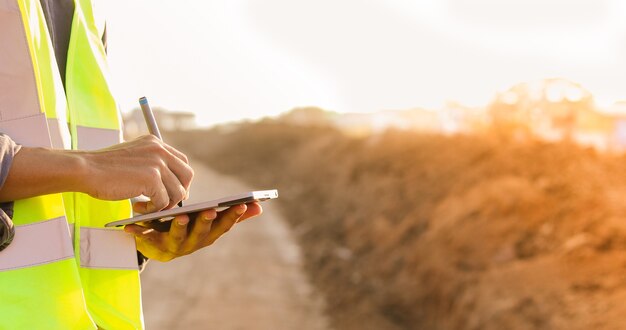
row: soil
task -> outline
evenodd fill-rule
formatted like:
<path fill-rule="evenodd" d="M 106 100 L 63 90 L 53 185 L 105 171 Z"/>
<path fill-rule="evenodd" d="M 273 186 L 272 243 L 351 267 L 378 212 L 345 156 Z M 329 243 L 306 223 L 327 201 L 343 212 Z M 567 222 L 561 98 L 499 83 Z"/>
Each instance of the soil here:
<path fill-rule="evenodd" d="M 504 140 L 486 136 L 444 136 L 392 131 L 360 138 L 350 137 L 331 127 L 295 125 L 266 120 L 203 131 L 171 133 L 167 139 L 218 171 L 239 176 L 255 187 L 280 189 L 279 203 L 303 249 L 306 269 L 315 286 L 324 293 L 333 327 L 341 329 L 624 329 L 626 323 L 626 156 L 608 155 L 567 143 Z"/>

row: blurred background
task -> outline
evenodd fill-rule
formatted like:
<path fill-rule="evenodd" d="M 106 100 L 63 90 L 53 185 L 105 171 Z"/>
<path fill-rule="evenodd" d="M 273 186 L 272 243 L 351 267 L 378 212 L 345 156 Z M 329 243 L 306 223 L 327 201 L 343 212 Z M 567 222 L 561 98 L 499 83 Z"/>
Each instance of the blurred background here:
<path fill-rule="evenodd" d="M 204 1 L 114 0 L 99 3 L 107 17 L 109 64 L 129 138 L 147 132 L 136 100 L 145 94 L 155 109 L 166 140 L 190 155 L 196 174 L 192 197 L 198 201 L 244 190 L 278 188 L 281 198 L 267 203 L 264 216 L 241 224 L 212 247 L 169 264 L 151 263 L 143 274 L 146 325 L 154 329 L 622 329 L 626 327 L 626 25 L 626 3 L 618 0 L 486 0 L 392 1 L 218 0 Z"/>

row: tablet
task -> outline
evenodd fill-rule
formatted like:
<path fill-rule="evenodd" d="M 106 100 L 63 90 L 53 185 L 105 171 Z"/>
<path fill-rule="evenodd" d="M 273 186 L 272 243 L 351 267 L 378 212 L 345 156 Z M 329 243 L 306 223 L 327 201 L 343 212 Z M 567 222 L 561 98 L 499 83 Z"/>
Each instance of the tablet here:
<path fill-rule="evenodd" d="M 274 189 L 275 190 L 253 191 L 204 202 L 177 207 L 167 210 L 141 215 L 126 219 L 112 222 L 106 224 L 105 227 L 113 227 L 126 225 L 141 222 L 156 220 L 170 220 L 177 215 L 200 212 L 209 209 L 224 208 L 245 203 L 258 202 L 274 199 L 278 197 L 278 191 Z"/>

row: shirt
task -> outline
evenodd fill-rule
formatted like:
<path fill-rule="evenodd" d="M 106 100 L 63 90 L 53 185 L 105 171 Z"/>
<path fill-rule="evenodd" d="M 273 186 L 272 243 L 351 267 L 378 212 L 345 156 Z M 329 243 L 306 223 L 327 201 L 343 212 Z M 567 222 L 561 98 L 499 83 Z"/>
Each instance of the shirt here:
<path fill-rule="evenodd" d="M 57 63 L 63 84 L 65 85 L 65 75 L 68 51 L 70 39 L 72 21 L 74 12 L 74 0 L 40 0 L 50 35 L 54 50 Z"/>
<path fill-rule="evenodd" d="M 5 182 L 12 164 L 14 157 L 20 148 L 10 137 L 0 133 L 0 190 Z M 13 202 L 6 202 L 4 203 L 0 203 L 0 251 L 10 244 L 15 234 L 14 226 L 11 220 L 13 213 Z"/>

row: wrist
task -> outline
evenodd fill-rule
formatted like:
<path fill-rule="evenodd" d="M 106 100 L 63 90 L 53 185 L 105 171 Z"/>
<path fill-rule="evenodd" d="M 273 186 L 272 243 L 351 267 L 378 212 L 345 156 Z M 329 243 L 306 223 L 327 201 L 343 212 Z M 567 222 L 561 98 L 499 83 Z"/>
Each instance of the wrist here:
<path fill-rule="evenodd" d="M 33 181 L 37 182 L 43 193 L 80 192 L 85 192 L 86 186 L 86 182 L 89 177 L 89 167 L 85 152 L 65 150 L 58 150 L 43 148 L 22 148 L 18 154 L 20 163 L 41 164 L 45 161 L 45 168 L 41 166 L 27 169 Z"/>
<path fill-rule="evenodd" d="M 0 202 L 9 201 L 49 194 L 72 191 L 81 191 L 87 167 L 79 154 L 68 151 L 43 148 L 35 148 L 23 147 L 15 155 L 5 182 L 0 191 Z"/>
<path fill-rule="evenodd" d="M 90 167 L 89 155 L 87 152 L 79 151 L 61 151 L 59 156 L 62 158 L 61 162 L 65 165 L 63 170 L 59 174 L 60 180 L 67 183 L 65 187 L 63 187 L 63 191 L 70 191 L 75 192 L 90 193 L 90 183 L 92 176 L 90 173 L 91 165 Z"/>
<path fill-rule="evenodd" d="M 24 150 L 19 153 L 27 152 L 31 161 L 41 160 L 46 159 L 46 168 L 45 173 L 40 174 L 40 182 L 45 186 L 47 186 L 50 193 L 71 192 L 85 192 L 86 186 L 86 182 L 89 177 L 88 171 L 89 169 L 88 162 L 84 152 L 67 150 L 58 150 L 42 148 L 28 148 Z"/>

